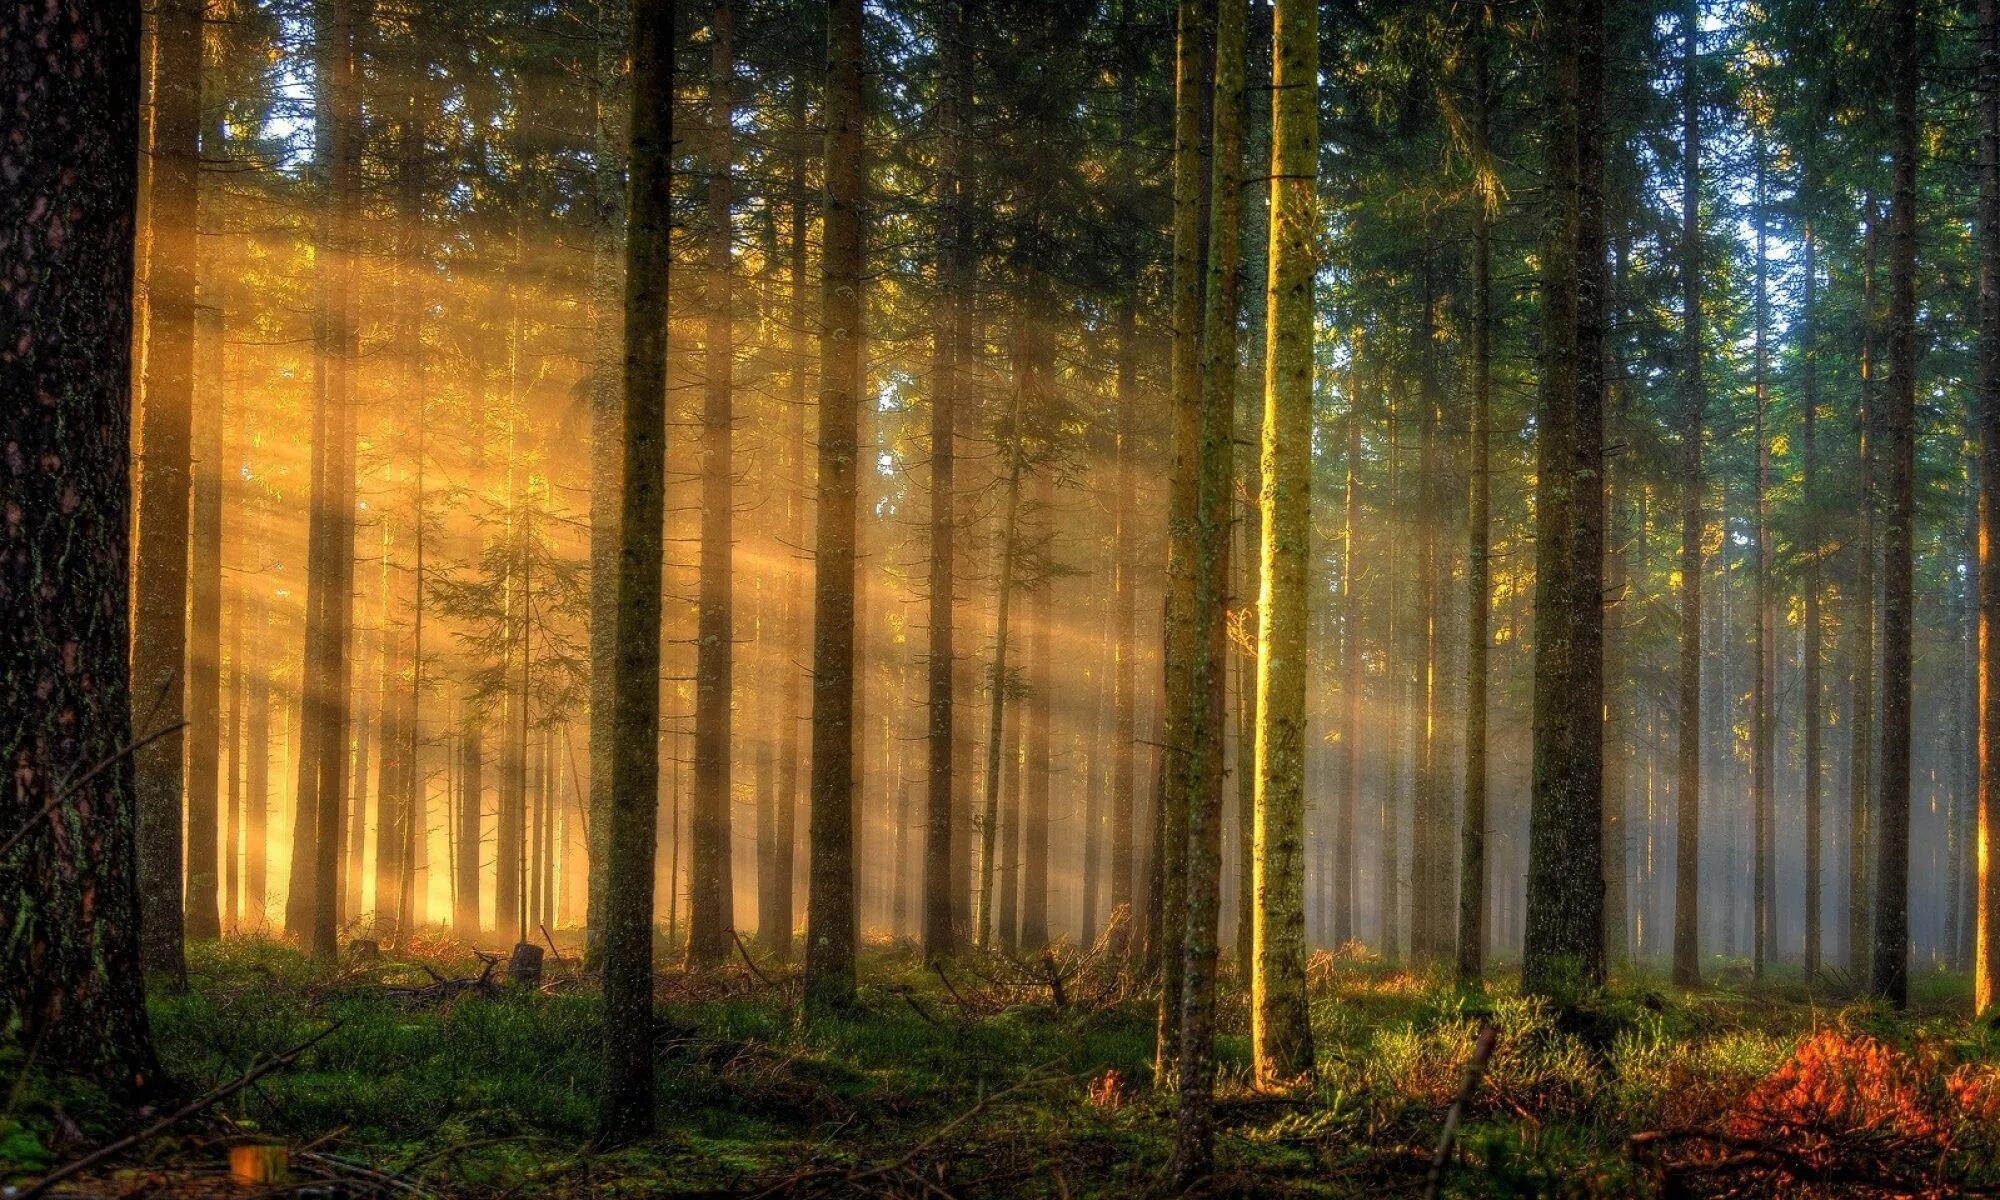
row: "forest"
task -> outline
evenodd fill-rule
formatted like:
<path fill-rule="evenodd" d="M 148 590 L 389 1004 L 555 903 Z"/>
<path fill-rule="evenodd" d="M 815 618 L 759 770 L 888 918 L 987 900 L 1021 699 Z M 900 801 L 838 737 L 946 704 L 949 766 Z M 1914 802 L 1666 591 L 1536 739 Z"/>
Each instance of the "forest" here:
<path fill-rule="evenodd" d="M 278 1197 L 1884 1197 L 2000 1196 L 2000 118 L 2000 0 L 23 0 L 0 7 L 0 1162 L 0 1197 Z"/>

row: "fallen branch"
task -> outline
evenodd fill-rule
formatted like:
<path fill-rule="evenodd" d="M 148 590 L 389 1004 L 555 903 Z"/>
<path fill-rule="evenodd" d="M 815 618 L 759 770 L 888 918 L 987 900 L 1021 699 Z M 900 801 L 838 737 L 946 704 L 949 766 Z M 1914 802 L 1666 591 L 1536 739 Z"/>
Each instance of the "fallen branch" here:
<path fill-rule="evenodd" d="M 744 962 L 750 971 L 767 987 L 775 989 L 776 985 L 755 964 L 739 931 L 731 929 L 732 936 Z"/>
<path fill-rule="evenodd" d="M 943 984 L 947 992 L 966 1014 L 969 1019 L 972 1015 L 970 1008 L 950 980 L 940 959 L 933 959 L 931 965 Z"/>
<path fill-rule="evenodd" d="M 1427 1177 L 1424 1200 L 1435 1200 L 1439 1196 L 1450 1164 L 1453 1145 L 1465 1111 L 1489 1062 L 1497 1040 L 1497 1027 L 1490 1016 L 1482 1019 L 1477 1041 L 1460 1090 L 1447 1111 L 1438 1146 Z"/>
<path fill-rule="evenodd" d="M 290 1064 L 341 1026 L 341 1021 L 336 1021 L 325 1029 L 291 1049 L 255 1065 L 237 1078 L 203 1095 L 141 1130 L 109 1143 L 84 1157 L 56 1170 L 18 1194 L 14 1200 L 28 1200 L 47 1193 L 53 1186 L 92 1168 L 137 1144 L 157 1136 L 177 1124 L 201 1113 L 256 1083 L 262 1077 Z"/>

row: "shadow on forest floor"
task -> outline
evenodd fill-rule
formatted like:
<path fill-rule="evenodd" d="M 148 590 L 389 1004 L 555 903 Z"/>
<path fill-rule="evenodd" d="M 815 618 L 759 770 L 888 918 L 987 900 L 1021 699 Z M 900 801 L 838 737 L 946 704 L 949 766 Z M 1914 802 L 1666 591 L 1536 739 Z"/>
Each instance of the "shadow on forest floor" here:
<path fill-rule="evenodd" d="M 747 955 L 723 969 L 658 978 L 658 1137 L 608 1154 L 589 1150 L 599 1058 L 595 987 L 572 957 L 551 958 L 538 988 L 509 987 L 501 973 L 441 941 L 324 971 L 271 941 L 237 939 L 192 948 L 190 990 L 152 1001 L 153 1026 L 167 1068 L 194 1095 L 339 1023 L 295 1062 L 83 1177 L 76 1194 L 134 1196 L 707 1196 L 1114 1197 L 1156 1193 L 1172 1134 L 1172 1098 L 1152 1085 L 1153 993 L 1109 954 L 1063 946 L 1035 961 L 983 955 L 931 971 L 907 943 L 876 942 L 865 960 L 861 1007 L 849 1017 L 808 1025 L 799 1016 L 796 968 Z M 1267 1096 L 1248 1086 L 1247 1002 L 1240 987 L 1223 988 L 1218 1174 L 1204 1194 L 1223 1196 L 1416 1195 L 1485 1013 L 1500 1027 L 1498 1049 L 1471 1103 L 1447 1196 L 1963 1196 L 2000 1185 L 2000 1031 L 1968 1021 L 1962 980 L 1926 976 L 1910 1015 L 1816 993 L 1796 977 L 1752 984 L 1732 964 L 1714 963 L 1715 988 L 1688 994 L 1642 972 L 1580 1008 L 1558 1013 L 1499 976 L 1484 994 L 1467 994 L 1444 978 L 1321 953 L 1310 966 L 1319 1078 L 1310 1091 Z M 16 1081 L 0 1123 L 0 1177 L 18 1187 L 138 1123 L 93 1096 L 27 1074 L 17 1056 L 0 1062 Z M 289 1165 L 287 1182 L 231 1183 L 229 1156 L 256 1145 Z"/>

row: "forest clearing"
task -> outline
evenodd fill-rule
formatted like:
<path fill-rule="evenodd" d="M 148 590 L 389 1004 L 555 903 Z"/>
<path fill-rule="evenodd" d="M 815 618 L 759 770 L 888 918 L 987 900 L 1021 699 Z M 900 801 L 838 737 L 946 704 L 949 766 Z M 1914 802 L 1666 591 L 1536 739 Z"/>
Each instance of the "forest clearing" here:
<path fill-rule="evenodd" d="M 0 1196 L 195 1197 L 2000 1196 L 2000 0 L 20 0 L 0 15 L 0 763 Z"/>

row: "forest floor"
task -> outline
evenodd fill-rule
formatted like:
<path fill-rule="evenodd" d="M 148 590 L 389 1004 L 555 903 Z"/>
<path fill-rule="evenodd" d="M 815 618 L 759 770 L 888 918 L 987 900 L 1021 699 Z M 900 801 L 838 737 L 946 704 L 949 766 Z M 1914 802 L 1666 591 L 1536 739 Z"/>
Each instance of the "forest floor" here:
<path fill-rule="evenodd" d="M 1121 1197 L 1157 1194 L 1173 1133 L 1172 1095 L 1150 1086 L 1155 1002 L 1111 957 L 1065 948 L 1038 962 L 988 956 L 930 972 L 910 946 L 876 944 L 865 959 L 861 1007 L 849 1018 L 805 1024 L 794 970 L 769 961 L 659 977 L 658 1137 L 611 1153 L 590 1150 L 598 1060 L 598 999 L 572 957 L 551 958 L 539 989 L 511 987 L 479 960 L 441 945 L 325 971 L 273 942 L 240 939 L 192 948 L 189 990 L 152 1000 L 152 1023 L 165 1065 L 186 1095 L 197 1096 L 330 1029 L 297 1058 L 202 1112 L 53 1189 L 53 1195 L 478 1197 L 695 1196 Z M 1310 970 L 1319 1077 L 1310 1090 L 1266 1096 L 1247 1087 L 1247 1009 L 1242 989 L 1225 987 L 1221 1017 L 1218 1171 L 1206 1196 L 1418 1196 L 1484 1019 L 1498 1025 L 1497 1049 L 1474 1094 L 1442 1194 L 1460 1196 L 2000 1196 L 2000 1029 L 1971 1022 L 1961 979 L 1926 975 L 1909 1015 L 1780 980 L 1752 985 L 1738 966 L 1716 962 L 1714 988 L 1682 993 L 1646 976 L 1622 981 L 1584 1007 L 1559 1010 L 1520 995 L 1504 971 L 1479 995 L 1446 980 L 1318 954 Z M 20 1196 L 48 1171 L 148 1122 L 73 1087 L 60 1091 L 10 1054 L 0 1065 L 13 1080 L 0 1128 L 0 1196 Z M 231 1182 L 231 1148 L 284 1146 L 289 1182 Z"/>

